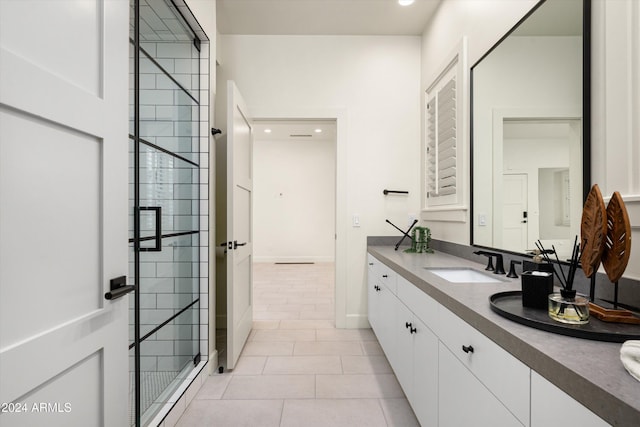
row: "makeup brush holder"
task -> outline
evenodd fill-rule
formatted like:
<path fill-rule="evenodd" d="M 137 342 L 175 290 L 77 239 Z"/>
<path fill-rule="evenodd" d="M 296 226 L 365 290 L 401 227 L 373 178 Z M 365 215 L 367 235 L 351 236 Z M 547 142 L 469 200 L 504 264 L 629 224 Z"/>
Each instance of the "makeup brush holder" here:
<path fill-rule="evenodd" d="M 585 324 L 589 322 L 589 299 L 581 295 L 577 295 L 575 290 L 567 291 L 563 290 L 559 293 L 554 293 L 548 296 L 548 316 L 559 322 L 570 324 Z"/>
<path fill-rule="evenodd" d="M 543 310 L 548 308 L 548 297 L 553 291 L 553 276 L 551 272 L 533 271 L 526 271 L 521 274 L 522 294 L 522 305 L 525 307 L 541 309 Z"/>

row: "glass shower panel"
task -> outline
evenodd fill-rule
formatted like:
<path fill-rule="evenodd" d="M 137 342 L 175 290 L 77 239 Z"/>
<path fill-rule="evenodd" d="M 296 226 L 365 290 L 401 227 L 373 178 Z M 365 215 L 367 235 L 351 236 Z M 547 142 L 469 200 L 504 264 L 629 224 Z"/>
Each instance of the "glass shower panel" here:
<path fill-rule="evenodd" d="M 147 143 L 141 139 L 139 150 L 138 182 L 140 214 L 140 243 L 141 251 L 137 268 L 139 272 L 139 320 L 141 372 L 140 379 L 141 413 L 149 410 L 153 412 L 160 408 L 163 400 L 173 392 L 183 370 L 192 367 L 198 351 L 198 336 L 193 331 L 193 318 L 184 313 L 190 313 L 198 306 L 199 290 L 199 179 L 198 166 L 176 154 Z M 180 328 L 173 324 L 190 326 Z"/>
<path fill-rule="evenodd" d="M 131 299 L 130 351 L 131 393 L 131 425 L 147 425 L 199 361 L 200 337 L 199 311 L 200 283 L 200 217 L 199 118 L 200 60 L 199 41 L 177 11 L 174 3 L 163 0 L 131 0 L 130 53 L 130 167 L 129 171 L 130 211 L 130 283 L 137 285 L 135 300 Z M 135 19 L 136 4 L 140 10 L 139 19 Z"/>
<path fill-rule="evenodd" d="M 156 146 L 179 155 L 192 162 L 197 164 L 199 160 L 199 129 L 198 125 L 200 108 L 196 97 L 184 88 L 155 60 L 142 51 L 140 59 L 140 87 L 140 138 Z M 169 62 L 166 57 L 164 62 Z"/>
<path fill-rule="evenodd" d="M 180 233 L 195 231 L 199 230 L 199 213 L 196 206 L 199 195 L 199 179 L 198 174 L 199 168 L 181 159 L 165 153 L 155 148 L 140 144 L 140 166 L 139 170 L 140 206 L 147 208 L 159 207 L 161 216 L 161 231 L 163 235 L 173 235 Z M 150 247 L 154 245 L 157 217 L 157 213 L 150 210 L 141 212 L 141 235 L 143 246 Z"/>
<path fill-rule="evenodd" d="M 197 269 L 198 265 L 197 240 L 190 236 L 181 236 L 163 239 L 163 252 L 148 252 L 141 255 L 141 269 L 146 275 L 141 273 L 140 284 L 140 294 L 142 302 L 140 310 L 140 335 L 144 337 L 158 328 L 168 319 L 193 303 L 199 298 L 198 273 Z"/>
<path fill-rule="evenodd" d="M 152 336 L 141 343 L 141 356 L 143 368 L 141 374 L 143 385 L 140 395 L 143 421 L 148 421 L 166 403 L 174 391 L 187 377 L 193 367 L 193 354 L 198 353 L 199 327 L 199 303 L 197 302 L 187 308 L 171 321 L 165 325 Z"/>

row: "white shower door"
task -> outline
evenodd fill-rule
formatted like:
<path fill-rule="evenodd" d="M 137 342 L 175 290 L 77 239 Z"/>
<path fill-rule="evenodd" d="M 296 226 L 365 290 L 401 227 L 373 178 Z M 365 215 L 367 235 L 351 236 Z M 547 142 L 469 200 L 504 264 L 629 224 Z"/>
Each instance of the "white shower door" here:
<path fill-rule="evenodd" d="M 104 294 L 110 291 L 110 279 L 127 274 L 127 189 L 128 39 L 129 9 L 127 0 L 95 0 L 21 1 L 0 0 L 0 397 L 0 426 L 122 426 L 127 424 L 127 340 L 128 296 L 107 301 Z"/>

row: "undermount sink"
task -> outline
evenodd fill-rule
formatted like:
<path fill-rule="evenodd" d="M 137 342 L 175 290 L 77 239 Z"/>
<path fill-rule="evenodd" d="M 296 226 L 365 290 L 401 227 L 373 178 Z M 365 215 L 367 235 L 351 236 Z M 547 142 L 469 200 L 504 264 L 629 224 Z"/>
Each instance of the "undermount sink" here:
<path fill-rule="evenodd" d="M 429 271 L 450 282 L 455 283 L 499 283 L 504 281 L 502 280 L 492 273 L 486 273 L 470 268 L 464 267 L 438 268 L 424 267 Z"/>

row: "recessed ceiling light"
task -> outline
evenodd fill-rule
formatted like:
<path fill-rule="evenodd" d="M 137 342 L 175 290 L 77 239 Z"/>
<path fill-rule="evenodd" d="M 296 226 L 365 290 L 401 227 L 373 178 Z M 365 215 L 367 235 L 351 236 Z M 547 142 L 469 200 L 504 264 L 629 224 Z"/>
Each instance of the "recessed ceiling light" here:
<path fill-rule="evenodd" d="M 321 133 L 322 131 L 322 129 L 318 128 L 316 129 L 315 130 L 316 133 Z"/>
<path fill-rule="evenodd" d="M 398 3 L 402 6 L 406 6 L 410 5 L 414 3 L 414 0 L 398 0 Z"/>
<path fill-rule="evenodd" d="M 267 128 L 263 130 L 265 131 L 263 132 L 267 133 L 271 133 L 272 131 L 271 129 Z"/>

